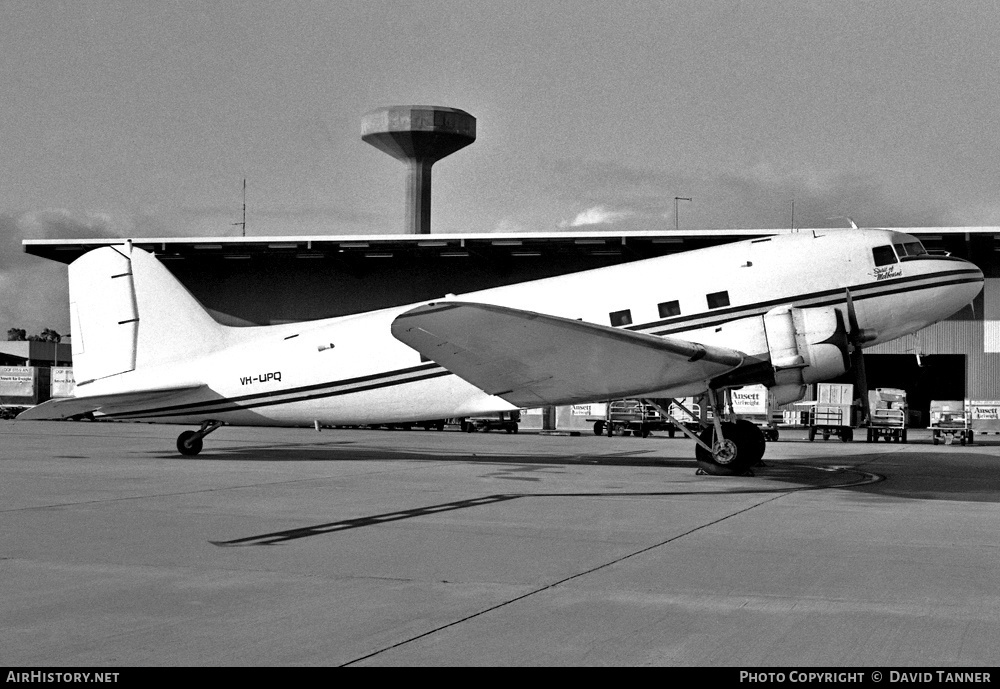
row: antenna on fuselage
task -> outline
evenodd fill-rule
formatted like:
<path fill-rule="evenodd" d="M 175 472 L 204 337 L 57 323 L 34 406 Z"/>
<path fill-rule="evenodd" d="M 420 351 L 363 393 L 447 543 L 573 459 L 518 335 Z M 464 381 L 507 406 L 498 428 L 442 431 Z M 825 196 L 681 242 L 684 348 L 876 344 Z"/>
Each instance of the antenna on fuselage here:
<path fill-rule="evenodd" d="M 242 230 L 242 236 L 245 237 L 246 227 L 246 179 L 244 176 L 243 183 L 243 197 L 242 218 L 241 222 L 232 223 L 233 226 L 241 226 Z"/>

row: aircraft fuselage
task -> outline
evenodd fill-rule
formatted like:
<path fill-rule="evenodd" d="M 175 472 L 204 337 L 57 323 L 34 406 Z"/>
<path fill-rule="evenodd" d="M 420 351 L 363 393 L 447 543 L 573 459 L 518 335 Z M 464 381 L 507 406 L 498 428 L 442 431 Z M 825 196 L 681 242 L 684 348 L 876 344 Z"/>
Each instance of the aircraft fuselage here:
<path fill-rule="evenodd" d="M 968 261 L 924 252 L 915 238 L 889 230 L 819 230 L 734 243 L 434 300 L 485 303 L 738 350 L 752 359 L 771 360 L 775 343 L 769 343 L 766 315 L 787 305 L 805 309 L 831 308 L 847 319 L 846 292 L 854 301 L 858 325 L 868 335 L 863 347 L 895 339 L 950 316 L 972 301 L 983 285 L 983 273 Z M 416 421 L 512 410 L 513 405 L 462 380 L 393 337 L 389 329 L 396 318 L 419 304 L 320 321 L 250 328 L 221 328 L 221 344 L 208 353 L 179 356 L 171 362 L 95 380 L 79 388 L 77 395 L 111 394 L 114 390 L 203 385 L 163 402 L 118 406 L 104 412 L 114 418 L 190 424 L 213 419 L 233 424 L 338 425 Z M 683 396 L 705 390 L 708 380 L 669 390 L 649 391 L 657 396 Z"/>

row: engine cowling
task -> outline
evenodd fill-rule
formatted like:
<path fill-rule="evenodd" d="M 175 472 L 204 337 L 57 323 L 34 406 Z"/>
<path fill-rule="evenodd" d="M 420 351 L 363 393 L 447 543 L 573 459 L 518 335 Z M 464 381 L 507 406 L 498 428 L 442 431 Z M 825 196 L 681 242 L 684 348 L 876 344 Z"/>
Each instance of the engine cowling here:
<path fill-rule="evenodd" d="M 832 379 L 846 372 L 850 366 L 847 330 L 843 314 L 835 307 L 800 308 L 786 305 L 771 310 L 764 315 L 764 323 L 771 363 L 774 373 L 775 386 L 800 386 Z"/>
<path fill-rule="evenodd" d="M 803 399 L 808 389 L 806 385 L 790 384 L 779 385 L 769 388 L 772 403 L 777 406 L 793 403 Z"/>

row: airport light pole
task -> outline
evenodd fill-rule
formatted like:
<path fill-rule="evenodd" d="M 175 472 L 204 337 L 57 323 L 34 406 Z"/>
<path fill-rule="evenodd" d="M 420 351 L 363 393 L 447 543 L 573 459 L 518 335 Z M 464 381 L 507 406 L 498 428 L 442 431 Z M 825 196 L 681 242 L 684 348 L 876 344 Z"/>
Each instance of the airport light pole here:
<path fill-rule="evenodd" d="M 692 198 L 688 197 L 678 197 L 674 196 L 675 218 L 675 230 L 679 230 L 678 202 L 683 200 L 684 201 L 692 201 Z"/>

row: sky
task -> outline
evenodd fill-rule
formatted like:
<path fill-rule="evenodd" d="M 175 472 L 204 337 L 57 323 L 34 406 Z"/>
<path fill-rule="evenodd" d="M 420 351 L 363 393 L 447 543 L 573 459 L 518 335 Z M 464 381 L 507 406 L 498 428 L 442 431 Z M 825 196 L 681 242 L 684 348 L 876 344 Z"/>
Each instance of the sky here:
<path fill-rule="evenodd" d="M 65 266 L 22 253 L 23 238 L 239 236 L 243 178 L 247 180 L 247 236 L 396 234 L 404 228 L 405 167 L 360 139 L 363 114 L 390 105 L 437 105 L 463 109 L 477 118 L 477 141 L 434 165 L 432 227 L 436 233 L 673 230 L 676 196 L 681 229 L 789 227 L 798 227 L 864 226 L 1000 225 L 1000 145 L 1000 7 L 995 2 L 666 0 L 484 0 L 176 1 L 0 0 L 0 338 L 8 328 L 68 330 Z"/>

